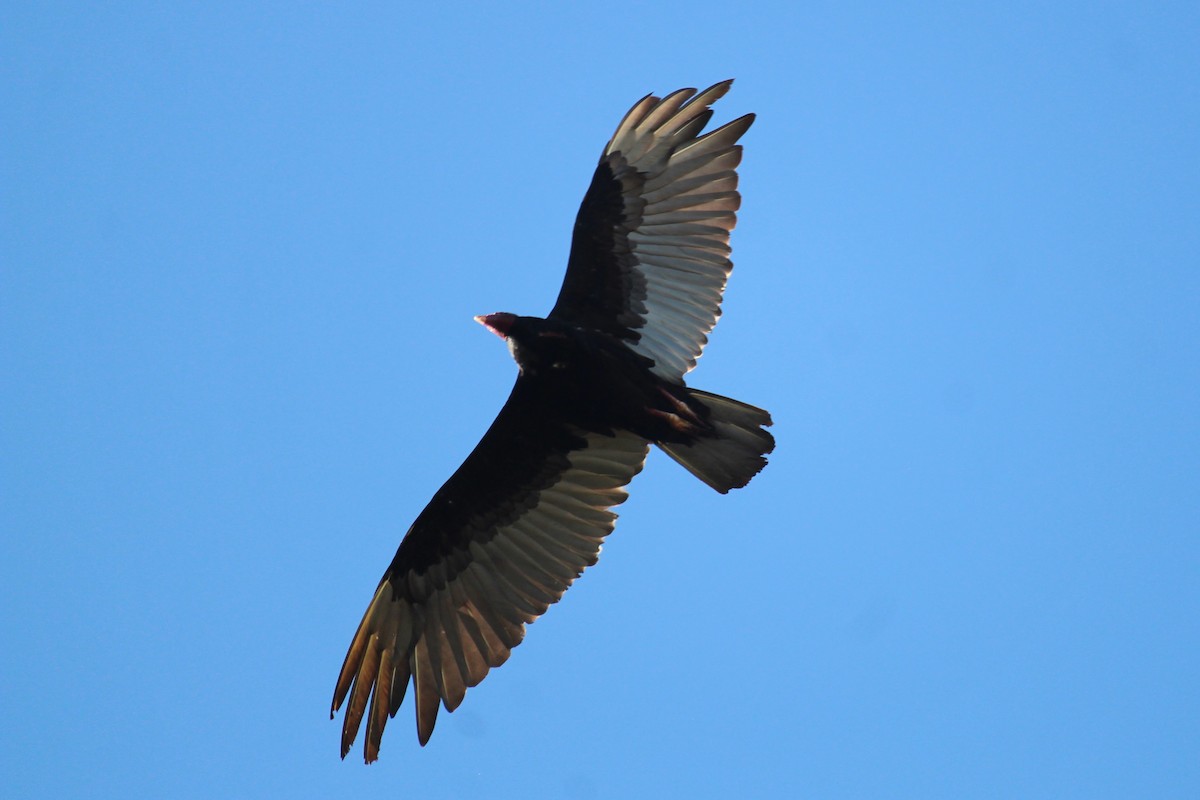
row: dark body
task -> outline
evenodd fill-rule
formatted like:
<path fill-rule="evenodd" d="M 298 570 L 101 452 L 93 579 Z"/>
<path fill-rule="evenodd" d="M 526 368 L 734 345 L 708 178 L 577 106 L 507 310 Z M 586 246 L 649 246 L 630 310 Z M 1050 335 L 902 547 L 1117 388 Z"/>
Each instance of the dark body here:
<path fill-rule="evenodd" d="M 774 446 L 766 410 L 685 386 L 684 375 L 693 368 L 720 313 L 720 303 L 732 266 L 728 241 L 740 202 L 736 169 L 742 156 L 738 140 L 754 119 L 748 114 L 703 135 L 713 103 L 729 89 L 728 80 L 699 93 L 682 89 L 663 98 L 646 96 L 629 111 L 605 148 L 576 219 L 566 275 L 555 306 L 545 319 L 500 313 L 475 318 L 506 341 L 520 370 L 512 392 L 482 440 L 415 519 L 383 576 L 355 634 L 336 682 L 331 713 L 347 703 L 340 745 L 343 758 L 366 720 L 365 761 L 376 760 L 384 728 L 412 686 L 418 740 L 425 745 L 432 733 L 440 707 L 452 712 L 489 671 L 505 662 L 527 630 L 597 558 L 632 478 L 642 469 L 650 445 L 655 445 L 719 493 L 744 486 L 761 470 Z"/>
<path fill-rule="evenodd" d="M 700 415 L 707 415 L 707 410 L 698 402 L 689 407 L 682 381 L 668 381 L 651 372 L 653 361 L 636 353 L 607 333 L 583 329 L 557 320 L 532 317 L 515 317 L 506 331 L 532 403 L 541 403 L 545 414 L 565 413 L 573 418 L 561 420 L 595 432 L 609 432 L 616 428 L 628 430 L 656 443 L 686 441 L 693 433 L 686 430 L 679 412 L 684 408 L 690 414 L 689 427 L 701 423 Z"/>
<path fill-rule="evenodd" d="M 421 572 L 445 559 L 447 552 L 464 551 L 469 540 L 480 536 L 470 518 L 481 508 L 494 506 L 498 511 L 491 524 L 507 519 L 503 511 L 510 497 L 550 485 L 565 467 L 565 457 L 555 458 L 549 453 L 568 453 L 583 445 L 582 431 L 612 436 L 615 430 L 628 430 L 653 443 L 686 443 L 710 429 L 704 421 L 710 415 L 707 407 L 689 398 L 682 382 L 670 382 L 649 371 L 653 363 L 606 333 L 586 330 L 561 321 L 499 313 L 482 319 L 491 319 L 489 326 L 506 337 L 521 371 L 503 410 L 471 455 L 433 497 L 399 547 L 389 573 Z M 558 432 L 550 443 L 544 439 L 547 430 Z M 464 531 L 461 542 L 446 533 Z M 459 502 L 462 497 L 475 498 L 469 507 Z"/>

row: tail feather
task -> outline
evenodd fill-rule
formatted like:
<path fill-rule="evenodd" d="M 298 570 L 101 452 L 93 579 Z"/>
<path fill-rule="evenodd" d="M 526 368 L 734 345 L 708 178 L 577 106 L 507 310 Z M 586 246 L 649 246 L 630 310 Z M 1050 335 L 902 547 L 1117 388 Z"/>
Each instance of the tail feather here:
<path fill-rule="evenodd" d="M 775 447 L 774 437 L 762 427 L 773 424 L 769 412 L 729 398 L 688 388 L 689 398 L 698 401 L 711 412 L 707 421 L 712 427 L 712 432 L 700 435 L 690 443 L 658 443 L 660 448 L 694 475 L 720 493 L 745 486 L 767 463 L 766 457 Z"/>

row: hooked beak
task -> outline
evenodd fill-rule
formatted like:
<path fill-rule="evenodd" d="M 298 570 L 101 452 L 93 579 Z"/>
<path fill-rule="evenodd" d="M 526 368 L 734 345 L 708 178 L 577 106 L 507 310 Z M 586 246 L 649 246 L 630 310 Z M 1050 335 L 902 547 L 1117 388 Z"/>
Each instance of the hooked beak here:
<path fill-rule="evenodd" d="M 503 311 L 491 314 L 485 315 L 475 315 L 474 320 L 483 325 L 493 333 L 502 339 L 508 339 L 508 333 L 517 316 Z"/>

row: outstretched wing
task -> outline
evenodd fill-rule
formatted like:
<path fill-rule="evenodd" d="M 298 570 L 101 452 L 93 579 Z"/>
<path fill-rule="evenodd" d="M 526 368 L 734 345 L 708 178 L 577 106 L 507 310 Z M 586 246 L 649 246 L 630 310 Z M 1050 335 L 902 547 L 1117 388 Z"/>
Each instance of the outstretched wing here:
<path fill-rule="evenodd" d="M 576 219 L 566 277 L 550 317 L 610 333 L 655 362 L 654 372 L 674 381 L 693 368 L 720 313 L 721 298 L 731 269 L 729 238 L 740 202 L 736 169 L 742 157 L 738 141 L 755 119 L 751 113 L 703 135 L 699 134 L 712 116 L 711 104 L 725 94 L 733 81 L 724 81 L 698 94 L 694 89 L 681 89 L 661 99 L 647 95 L 628 112 L 603 152 Z"/>
<path fill-rule="evenodd" d="M 331 717 L 349 696 L 342 734 L 342 757 L 351 749 L 364 714 L 368 720 L 364 753 L 367 763 L 376 760 L 385 723 L 400 707 L 410 680 L 413 686 L 418 737 L 423 746 L 433 731 L 440 703 L 451 712 L 462 702 L 466 689 L 475 686 L 522 641 L 526 627 L 559 599 L 576 577 L 597 560 L 603 538 L 612 531 L 617 516 L 609 509 L 626 499 L 625 485 L 641 470 L 648 449 L 645 440 L 626 432 L 600 433 L 582 431 L 561 420 L 525 379 L 519 377 L 507 403 L 474 451 L 435 496 L 410 528 L 382 579 L 351 644 L 335 688 Z"/>

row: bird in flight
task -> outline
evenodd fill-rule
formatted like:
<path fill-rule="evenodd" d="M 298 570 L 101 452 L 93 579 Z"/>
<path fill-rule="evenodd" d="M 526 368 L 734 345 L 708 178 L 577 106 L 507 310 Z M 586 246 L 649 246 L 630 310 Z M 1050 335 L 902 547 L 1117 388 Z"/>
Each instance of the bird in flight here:
<path fill-rule="evenodd" d="M 491 669 L 503 665 L 526 631 L 598 557 L 603 539 L 613 530 L 618 506 L 653 443 L 718 493 L 745 486 L 763 467 L 774 446 L 769 412 L 729 398 L 686 387 L 683 376 L 693 368 L 719 315 L 722 296 L 731 268 L 729 238 L 740 202 L 736 169 L 743 155 L 738 141 L 754 121 L 751 113 L 703 134 L 713 103 L 728 92 L 730 80 L 704 90 L 682 89 L 663 97 L 645 96 L 629 110 L 604 149 L 576 218 L 565 278 L 554 307 L 546 318 L 493 313 L 475 319 L 505 341 L 520 370 L 511 394 L 477 447 L 431 499 L 403 538 L 356 631 L 335 685 L 331 719 L 348 699 L 341 736 L 341 756 L 346 757 L 366 717 L 365 762 L 377 760 L 385 723 L 398 712 L 411 682 L 419 744 L 429 741 L 441 705 L 452 713 Z"/>

